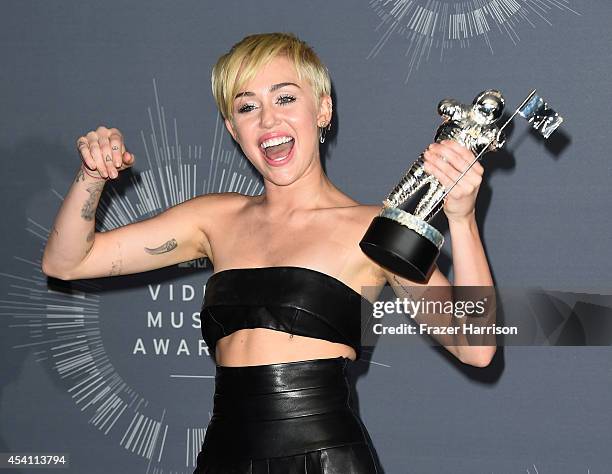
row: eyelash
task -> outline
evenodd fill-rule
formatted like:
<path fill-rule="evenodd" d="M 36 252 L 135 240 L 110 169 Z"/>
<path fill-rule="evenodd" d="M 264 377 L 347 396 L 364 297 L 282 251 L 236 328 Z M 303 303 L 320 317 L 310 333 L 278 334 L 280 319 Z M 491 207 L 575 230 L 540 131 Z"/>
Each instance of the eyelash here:
<path fill-rule="evenodd" d="M 279 97 L 277 102 L 280 101 L 279 105 L 286 105 L 296 100 L 296 97 L 288 94 L 280 96 Z M 287 101 L 283 101 L 284 99 L 288 99 Z"/>
<path fill-rule="evenodd" d="M 297 98 L 291 95 L 287 94 L 285 95 L 279 96 L 277 100 L 277 104 L 283 106 L 295 101 L 296 99 Z M 256 107 L 252 104 L 245 104 L 239 108 L 238 111 L 240 113 L 245 113 L 250 112 L 254 108 Z"/>

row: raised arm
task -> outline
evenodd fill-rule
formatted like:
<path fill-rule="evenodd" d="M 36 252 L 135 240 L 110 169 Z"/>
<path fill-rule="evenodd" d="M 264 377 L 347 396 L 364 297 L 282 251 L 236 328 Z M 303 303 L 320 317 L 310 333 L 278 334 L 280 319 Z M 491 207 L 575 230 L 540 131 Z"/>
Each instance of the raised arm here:
<path fill-rule="evenodd" d="M 210 251 L 205 229 L 212 220 L 212 211 L 221 199 L 221 194 L 210 194 L 192 199 L 171 208 L 152 218 L 105 232 L 95 232 L 95 216 L 100 196 L 107 180 L 116 178 L 119 172 L 133 165 L 135 157 L 126 150 L 121 133 L 117 129 L 99 128 L 78 139 L 77 144 L 81 155 L 82 163 L 56 217 L 43 254 L 42 269 L 46 275 L 66 280 L 112 276 L 146 271 L 201 257 L 209 256 Z"/>
<path fill-rule="evenodd" d="M 444 210 L 449 222 L 454 279 L 453 286 L 468 286 L 493 287 L 493 282 L 485 252 L 479 234 L 475 217 L 475 203 L 484 170 L 477 162 L 465 175 L 448 195 L 444 204 Z M 430 144 L 424 154 L 426 171 L 436 177 L 444 187 L 448 188 L 473 159 L 474 155 L 466 148 L 452 141 Z M 443 341 L 443 346 L 464 363 L 481 367 L 488 365 L 495 353 L 496 347 L 491 345 L 481 346 L 464 344 L 454 345 L 448 343 L 453 338 L 445 337 L 435 338 Z M 429 287 L 451 286 L 451 282 L 436 268 L 426 285 L 421 285 L 393 274 L 387 270 L 383 270 L 387 280 L 397 295 L 401 297 L 420 295 Z M 456 323 L 454 316 L 450 316 L 445 320 L 438 318 L 441 325 L 446 324 L 450 325 Z M 495 322 L 494 307 L 493 302 L 493 313 L 488 315 L 487 323 Z M 464 343 L 466 339 L 454 338 L 457 341 Z M 488 298 L 495 298 L 492 290 Z"/>

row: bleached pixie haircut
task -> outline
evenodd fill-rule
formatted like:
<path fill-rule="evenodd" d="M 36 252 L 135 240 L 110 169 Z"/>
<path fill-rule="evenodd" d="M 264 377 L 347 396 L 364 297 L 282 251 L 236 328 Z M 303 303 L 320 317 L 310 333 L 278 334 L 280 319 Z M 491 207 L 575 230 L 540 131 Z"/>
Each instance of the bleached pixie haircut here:
<path fill-rule="evenodd" d="M 256 34 L 247 36 L 231 47 L 230 51 L 219 58 L 213 68 L 211 76 L 212 92 L 217 105 L 223 117 L 233 122 L 233 104 L 234 98 L 242 86 L 256 75 L 260 68 L 279 55 L 284 55 L 294 64 L 299 80 L 307 79 L 313 88 L 317 107 L 322 96 L 331 94 L 331 82 L 328 70 L 310 46 L 293 34 L 276 32 L 272 33 Z"/>

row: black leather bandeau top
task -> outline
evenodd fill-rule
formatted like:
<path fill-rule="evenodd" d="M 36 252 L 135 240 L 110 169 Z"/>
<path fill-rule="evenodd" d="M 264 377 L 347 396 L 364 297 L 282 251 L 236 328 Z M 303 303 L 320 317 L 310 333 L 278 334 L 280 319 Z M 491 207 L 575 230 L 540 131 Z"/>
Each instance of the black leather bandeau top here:
<path fill-rule="evenodd" d="M 214 358 L 216 345 L 219 339 L 241 329 L 250 328 L 267 328 L 298 335 L 327 340 L 351 346 L 360 358 L 361 319 L 360 314 L 362 306 L 371 312 L 372 304 L 346 284 L 327 274 L 307 268 L 291 266 L 274 267 L 238 268 L 219 271 L 208 278 L 201 315 L 203 337 Z"/>

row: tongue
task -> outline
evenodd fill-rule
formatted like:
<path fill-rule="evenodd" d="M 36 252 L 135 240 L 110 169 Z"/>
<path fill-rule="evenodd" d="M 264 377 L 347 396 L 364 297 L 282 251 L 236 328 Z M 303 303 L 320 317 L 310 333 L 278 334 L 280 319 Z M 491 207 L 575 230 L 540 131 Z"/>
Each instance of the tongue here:
<path fill-rule="evenodd" d="M 293 145 L 293 140 L 279 145 L 271 146 L 265 149 L 265 154 L 267 158 L 271 160 L 283 157 L 288 155 Z"/>

